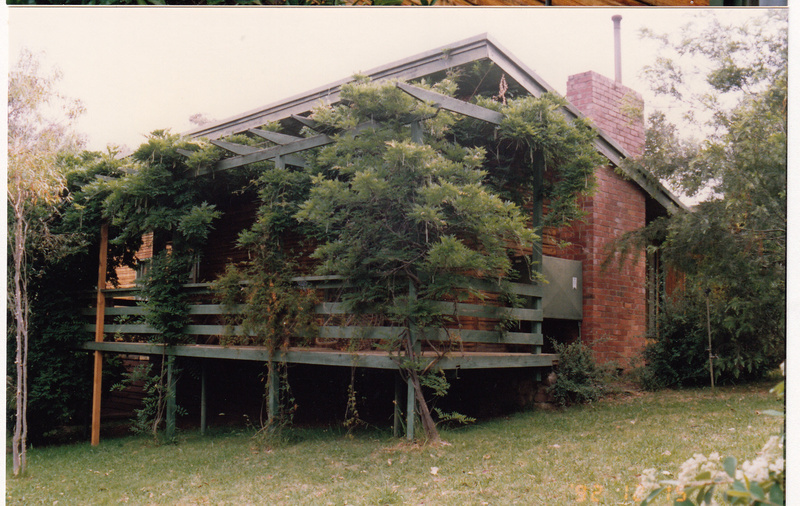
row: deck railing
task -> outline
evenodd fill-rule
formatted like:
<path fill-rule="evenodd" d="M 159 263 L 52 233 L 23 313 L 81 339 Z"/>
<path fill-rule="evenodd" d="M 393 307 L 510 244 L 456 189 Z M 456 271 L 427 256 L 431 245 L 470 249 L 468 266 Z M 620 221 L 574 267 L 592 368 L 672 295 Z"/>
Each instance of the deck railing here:
<path fill-rule="evenodd" d="M 488 281 L 475 279 L 468 286 L 458 287 L 474 292 L 478 291 L 484 296 L 464 302 L 434 302 L 434 307 L 453 322 L 442 328 L 419 328 L 419 338 L 429 343 L 440 343 L 458 346 L 463 350 L 504 351 L 523 351 L 536 354 L 541 352 L 542 288 L 536 284 L 506 283 L 506 289 L 523 301 L 524 307 L 513 307 L 503 304 L 498 285 Z M 299 289 L 314 289 L 319 293 L 321 302 L 314 308 L 320 323 L 318 336 L 311 340 L 311 347 L 331 346 L 331 342 L 358 339 L 380 341 L 399 337 L 404 328 L 380 323 L 367 325 L 357 319 L 348 319 L 343 303 L 326 301 L 343 287 L 343 280 L 334 276 L 307 276 L 293 278 Z M 137 288 L 105 289 L 106 302 L 104 325 L 104 341 L 127 342 L 158 342 L 154 337 L 160 331 L 144 322 L 145 308 L 141 306 L 141 289 Z M 194 344 L 216 344 L 232 330 L 234 334 L 241 330 L 226 326 L 226 318 L 235 314 L 241 307 L 227 308 L 216 302 L 209 283 L 184 284 L 184 289 L 190 296 L 189 314 L 190 322 L 184 329 L 185 335 L 194 337 Z M 94 307 L 84 310 L 85 316 L 97 316 Z M 88 332 L 95 332 L 96 325 L 87 323 L 84 329 Z"/>

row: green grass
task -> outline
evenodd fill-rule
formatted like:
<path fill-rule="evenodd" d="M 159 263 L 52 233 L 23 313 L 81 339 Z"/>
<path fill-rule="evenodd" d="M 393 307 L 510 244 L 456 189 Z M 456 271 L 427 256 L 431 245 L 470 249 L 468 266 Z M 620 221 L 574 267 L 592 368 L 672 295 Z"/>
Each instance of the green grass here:
<path fill-rule="evenodd" d="M 22 478 L 7 477 L 7 504 L 269 504 L 352 505 L 403 504 L 630 504 L 640 471 L 650 466 L 676 474 L 680 464 L 695 453 L 731 455 L 740 460 L 752 459 L 770 435 L 779 433 L 783 420 L 757 413 L 767 409 L 780 409 L 777 400 L 768 391 L 771 385 L 741 387 L 691 390 L 628 395 L 562 411 L 531 411 L 458 429 L 444 430 L 442 436 L 451 445 L 438 447 L 407 445 L 379 430 L 363 431 L 350 438 L 338 428 L 294 429 L 292 443 L 272 449 L 260 449 L 248 432 L 239 431 L 215 432 L 202 438 L 198 433 L 182 433 L 178 444 L 158 446 L 141 437 L 106 438 L 98 447 L 82 444 L 29 450 L 29 473 Z"/>

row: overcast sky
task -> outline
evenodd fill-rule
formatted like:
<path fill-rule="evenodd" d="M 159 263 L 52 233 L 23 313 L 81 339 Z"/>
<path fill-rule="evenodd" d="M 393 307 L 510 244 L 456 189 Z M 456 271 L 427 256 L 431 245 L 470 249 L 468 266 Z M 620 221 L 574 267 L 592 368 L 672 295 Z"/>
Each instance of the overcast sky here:
<path fill-rule="evenodd" d="M 699 9 L 613 8 L 247 8 L 47 8 L 8 7 L 9 64 L 14 64 L 22 47 L 40 54 L 44 69 L 59 67 L 64 76 L 57 89 L 70 97 L 82 99 L 87 109 L 76 128 L 88 137 L 88 148 L 104 149 L 108 144 L 136 148 L 150 131 L 166 127 L 178 133 L 192 128 L 189 117 L 199 112 L 212 119 L 222 119 L 421 52 L 487 32 L 563 95 L 568 75 L 590 70 L 614 77 L 612 15 L 622 14 L 622 82 L 649 96 L 647 87 L 637 79 L 640 69 L 655 58 L 654 43 L 639 39 L 639 29 L 647 26 L 658 32 L 672 32 L 699 13 Z M 757 10 L 702 10 L 702 16 L 749 17 Z"/>

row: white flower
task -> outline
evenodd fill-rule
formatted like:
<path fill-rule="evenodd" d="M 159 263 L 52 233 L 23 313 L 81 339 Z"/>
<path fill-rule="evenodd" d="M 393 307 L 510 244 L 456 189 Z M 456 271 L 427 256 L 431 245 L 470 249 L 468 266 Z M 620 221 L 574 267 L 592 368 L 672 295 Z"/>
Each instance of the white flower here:
<path fill-rule="evenodd" d="M 697 453 L 691 458 L 684 462 L 681 466 L 678 475 L 678 489 L 681 489 L 694 479 L 699 474 L 701 467 L 709 460 L 702 454 Z"/>
<path fill-rule="evenodd" d="M 760 482 L 766 480 L 769 475 L 769 462 L 763 456 L 759 456 L 752 461 L 745 461 L 742 465 L 742 469 L 744 476 L 748 478 L 752 482 Z"/>

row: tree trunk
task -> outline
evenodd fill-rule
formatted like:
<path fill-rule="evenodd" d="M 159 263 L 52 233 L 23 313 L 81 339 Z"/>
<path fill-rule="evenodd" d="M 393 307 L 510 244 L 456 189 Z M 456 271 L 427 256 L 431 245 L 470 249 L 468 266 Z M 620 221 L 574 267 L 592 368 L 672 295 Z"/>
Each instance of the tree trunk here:
<path fill-rule="evenodd" d="M 428 442 L 437 443 L 442 441 L 422 391 L 422 388 L 417 371 L 413 367 L 409 369 L 409 377 L 413 387 L 418 406 L 420 417 L 426 438 Z"/>
<path fill-rule="evenodd" d="M 419 377 L 418 371 L 415 369 L 417 362 L 415 353 L 414 340 L 412 336 L 415 326 L 410 322 L 408 326 L 407 339 L 407 354 L 410 365 L 407 369 L 408 377 L 413 387 L 424 432 L 427 441 L 435 443 L 440 442 L 441 438 L 428 406 L 422 390 L 422 386 Z"/>
<path fill-rule="evenodd" d="M 16 409 L 16 415 L 14 433 L 12 440 L 12 452 L 13 472 L 14 476 L 18 476 L 26 471 L 27 407 L 27 361 L 28 339 L 28 317 L 27 282 L 25 278 L 25 249 L 27 230 L 27 224 L 21 214 L 21 210 L 14 206 L 15 217 L 14 226 L 14 249 L 13 253 L 14 265 L 14 290 L 13 294 L 16 342 L 16 391 L 15 395 Z"/>

